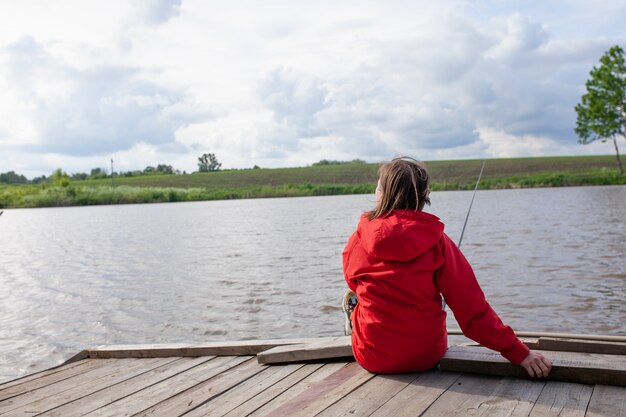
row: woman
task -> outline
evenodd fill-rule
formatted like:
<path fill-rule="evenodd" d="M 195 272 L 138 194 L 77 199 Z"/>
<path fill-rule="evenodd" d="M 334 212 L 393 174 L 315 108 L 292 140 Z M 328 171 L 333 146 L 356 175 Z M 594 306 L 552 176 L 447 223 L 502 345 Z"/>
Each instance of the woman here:
<path fill-rule="evenodd" d="M 343 253 L 343 263 L 345 278 L 350 289 L 356 293 L 358 302 L 351 313 L 352 347 L 355 358 L 364 368 L 376 373 L 390 373 L 422 371 L 435 367 L 447 348 L 446 313 L 442 308 L 442 296 L 452 311 L 464 334 L 479 343 L 502 354 L 506 359 L 525 368 L 530 376 L 545 377 L 550 373 L 551 362 L 540 354 L 529 350 L 502 321 L 487 302 L 470 265 L 453 241 L 444 232 L 444 226 L 437 217 L 423 211 L 424 205 L 429 204 L 429 176 L 424 166 L 413 158 L 401 157 L 381 165 L 376 193 L 376 206 L 372 211 L 362 215 L 357 229 L 350 238 Z"/>

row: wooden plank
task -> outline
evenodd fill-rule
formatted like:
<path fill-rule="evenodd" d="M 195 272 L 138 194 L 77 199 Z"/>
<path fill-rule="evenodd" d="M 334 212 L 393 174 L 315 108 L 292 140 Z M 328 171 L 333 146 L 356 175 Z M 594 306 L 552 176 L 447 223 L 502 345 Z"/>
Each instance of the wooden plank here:
<path fill-rule="evenodd" d="M 252 398 L 244 402 L 229 412 L 224 415 L 224 417 L 247 416 L 265 405 L 312 374 L 325 364 L 318 363 L 316 364 L 307 364 L 302 366 L 297 370 Z"/>
<path fill-rule="evenodd" d="M 586 413 L 586 417 L 601 417 L 605 416 L 618 417 L 626 417 L 626 388 L 613 386 L 599 385 L 594 386 L 592 395 Z"/>
<path fill-rule="evenodd" d="M 29 374 L 10 380 L 0 383 L 0 392 L 7 388 L 37 379 L 46 376 L 59 372 L 65 371 L 73 368 L 77 366 L 85 366 L 86 363 L 94 361 L 90 359 L 85 359 L 85 360 L 76 362 L 69 364 L 63 364 L 50 368 Z"/>
<path fill-rule="evenodd" d="M 258 364 L 252 358 L 243 363 L 205 381 L 177 395 L 171 397 L 148 408 L 137 414 L 137 416 L 152 416 L 156 415 L 171 416 L 176 416 L 184 414 L 189 417 L 193 416 L 197 407 L 229 390 L 233 387 L 260 373 L 264 374 L 269 368 Z"/>
<path fill-rule="evenodd" d="M 464 336 L 448 336 L 448 347 L 457 346 L 481 346 L 480 344 L 467 338 Z M 521 337 L 518 339 L 533 351 L 539 349 L 539 338 Z"/>
<path fill-rule="evenodd" d="M 120 366 L 116 360 L 90 360 L 78 367 L 72 367 L 62 371 L 53 373 L 19 384 L 14 385 L 0 392 L 0 414 L 7 406 L 8 400 L 17 397 L 33 396 L 44 389 L 51 390 L 58 390 L 61 385 L 58 383 L 68 380 L 73 380 L 76 378 L 84 378 L 83 375 L 89 375 L 93 372 L 103 369 L 109 370 L 112 367 Z"/>
<path fill-rule="evenodd" d="M 525 337 L 517 337 L 530 349 L 535 350 L 539 349 L 539 338 Z"/>
<path fill-rule="evenodd" d="M 96 359 L 88 359 L 83 361 L 63 366 L 57 367 L 21 378 L 16 380 L 10 381 L 0 386 L 0 401 L 7 399 L 20 394 L 26 391 L 31 391 L 38 388 L 55 383 L 81 373 L 87 372 L 88 370 L 107 365 L 108 361 L 100 361 Z"/>
<path fill-rule="evenodd" d="M 149 408 L 220 374 L 227 371 L 243 362 L 250 361 L 251 357 L 247 356 L 240 356 L 230 357 L 226 356 L 216 358 L 170 378 L 127 396 L 106 406 L 86 414 L 90 416 L 122 416 L 133 415 L 141 412 Z"/>
<path fill-rule="evenodd" d="M 351 339 L 348 335 L 343 337 L 329 338 L 310 343 L 282 346 L 276 347 L 260 353 L 257 356 L 258 362 L 262 364 L 285 363 L 337 358 L 353 358 L 351 343 Z"/>
<path fill-rule="evenodd" d="M 173 360 L 168 358 L 158 358 L 156 359 L 138 360 L 134 359 L 111 361 L 108 366 L 103 366 L 82 374 L 62 380 L 57 383 L 40 388 L 9 399 L 0 403 L 0 415 L 7 413 L 14 415 L 25 413 L 40 413 L 70 401 L 79 393 L 85 395 L 85 390 L 95 391 L 118 382 L 148 371 L 153 368 Z"/>
<path fill-rule="evenodd" d="M 86 349 L 90 358 L 114 358 L 118 359 L 127 358 L 146 358 L 151 357 L 178 356 L 182 357 L 182 354 L 176 355 L 176 353 L 181 353 L 186 349 L 192 347 L 187 343 L 169 343 L 167 344 L 143 344 L 103 345 Z"/>
<path fill-rule="evenodd" d="M 419 378 L 419 374 L 413 373 L 406 374 L 388 375 L 378 375 L 368 381 L 317 415 L 321 417 L 355 416 L 368 416 L 378 409 L 383 404 L 389 400 L 415 380 Z"/>
<path fill-rule="evenodd" d="M 458 380 L 461 374 L 450 372 L 441 372 L 437 370 L 432 370 L 421 374 L 401 391 L 389 400 L 381 405 L 375 412 L 370 415 L 373 417 L 385 417 L 389 416 L 400 417 L 412 417 L 420 414 L 424 411 L 452 385 Z"/>
<path fill-rule="evenodd" d="M 551 338 L 541 337 L 543 338 L 539 338 L 538 349 L 552 351 L 560 351 L 579 352 L 622 355 L 626 355 L 626 343 L 616 342 L 589 341 L 583 340 L 569 339 Z"/>
<path fill-rule="evenodd" d="M 541 393 L 545 383 L 509 378 L 498 378 L 473 375 L 463 375 L 426 409 L 422 416 L 426 416 L 471 415 L 480 415 L 518 417 L 526 417 L 531 411 L 535 402 Z"/>
<path fill-rule="evenodd" d="M 347 336 L 340 337 L 319 339 L 313 342 L 279 346 L 262 352 L 257 355 L 258 362 L 264 364 L 285 363 L 329 359 L 334 359 L 353 358 L 351 343 L 351 338 Z M 453 336 L 451 341 L 456 345 L 478 345 L 465 338 L 455 338 Z M 523 340 L 526 345 L 532 348 L 538 347 L 538 339 L 527 338 Z"/>
<path fill-rule="evenodd" d="M 602 384 L 626 386 L 626 357 L 619 355 L 592 354 L 575 352 L 544 352 L 545 356 L 552 360 L 553 366 L 548 379 L 550 380 L 594 384 Z M 475 373 L 490 375 L 510 376 L 524 378 L 528 378 L 526 371 L 521 367 L 512 364 L 495 352 L 482 347 L 457 346 L 449 348 L 440 362 L 441 370 Z"/>
<path fill-rule="evenodd" d="M 560 382 L 548 382 L 541 393 L 535 404 L 529 417 L 546 417 L 550 416 L 569 417 L 584 417 L 594 387 L 589 385 Z"/>
<path fill-rule="evenodd" d="M 571 339 L 590 340 L 626 343 L 626 336 L 612 335 L 598 335 L 576 334 L 545 332 L 521 331 L 515 331 L 518 338 L 538 338 L 542 337 Z M 448 335 L 462 335 L 462 330 L 458 329 L 448 329 L 447 331 Z"/>
<path fill-rule="evenodd" d="M 245 415 L 251 417 L 265 416 L 272 412 L 277 408 L 295 398 L 347 365 L 346 362 L 326 363 L 317 370 L 294 385 L 283 391 L 281 393 L 259 408 L 248 414 L 236 414 L 230 417 Z M 306 365 L 307 367 L 312 365 Z"/>
<path fill-rule="evenodd" d="M 215 392 L 212 392 L 213 398 L 203 403 L 198 407 L 189 412 L 185 417 L 196 417 L 200 416 L 211 417 L 221 417 L 248 400 L 284 379 L 304 366 L 303 364 L 293 364 L 289 365 L 265 367 L 264 371 L 257 374 L 218 396 Z M 227 386 L 223 381 L 218 382 Z"/>
<path fill-rule="evenodd" d="M 74 362 L 89 358 L 89 354 L 88 350 L 85 349 L 72 356 L 65 361 L 62 365 L 66 365 Z"/>
<path fill-rule="evenodd" d="M 313 416 L 327 408 L 375 376 L 375 374 L 369 372 L 362 368 L 355 362 L 351 362 L 346 365 L 337 371 L 277 408 L 266 415 L 271 416 L 288 416 L 292 417 L 303 416 Z"/>
<path fill-rule="evenodd" d="M 272 364 L 331 359 L 353 358 L 351 343 L 351 338 L 347 336 L 340 337 L 319 339 L 312 342 L 298 344 L 278 346 L 267 350 L 257 354 L 257 359 L 259 363 L 266 364 Z M 531 348 L 536 348 L 538 345 L 538 339 L 525 338 L 524 343 Z M 464 344 L 477 345 L 465 338 L 457 338 L 452 340 L 457 345 Z"/>
<path fill-rule="evenodd" d="M 215 355 L 222 356 L 255 355 L 261 352 L 278 346 L 313 342 L 326 339 L 324 338 L 302 338 L 298 339 L 281 339 L 259 340 L 235 341 L 205 343 L 201 344 L 187 344 L 183 343 L 171 344 L 118 345 L 101 346 L 87 349 L 90 358 L 130 358 L 169 357 L 169 356 L 184 357 L 211 356 Z"/>
<path fill-rule="evenodd" d="M 214 342 L 210 343 L 196 344 L 179 343 L 175 344 L 114 345 L 93 347 L 77 354 L 77 358 L 84 357 L 86 351 L 90 358 L 162 357 L 167 356 L 195 356 L 228 355 L 254 355 L 271 348 L 279 346 L 296 344 L 311 343 L 330 338 L 301 338 L 299 339 L 277 339 L 246 341 Z M 518 337 L 526 337 L 531 338 L 542 337 L 608 341 L 626 343 L 626 336 L 620 336 L 610 335 L 606 336 L 539 332 L 517 332 Z M 452 336 L 463 335 L 459 329 L 449 329 L 448 334 Z"/>
<path fill-rule="evenodd" d="M 197 358 L 180 358 L 142 374 L 82 397 L 77 397 L 71 401 L 41 414 L 41 416 L 54 417 L 79 416 L 83 415 L 114 402 L 152 385 L 165 380 L 171 377 L 210 360 L 215 357 L 199 357 Z"/>

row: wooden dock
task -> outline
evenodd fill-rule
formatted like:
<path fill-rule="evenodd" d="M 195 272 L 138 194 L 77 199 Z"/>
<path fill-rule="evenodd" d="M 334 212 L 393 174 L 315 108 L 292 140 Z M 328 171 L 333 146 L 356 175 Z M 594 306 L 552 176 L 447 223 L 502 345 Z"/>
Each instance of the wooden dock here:
<path fill-rule="evenodd" d="M 84 350 L 63 365 L 0 385 L 0 416 L 344 416 L 446 416 L 450 415 L 489 416 L 597 416 L 626 417 L 626 341 L 586 341 L 547 337 L 524 340 L 534 349 L 545 349 L 555 364 L 550 380 L 532 380 L 524 376 L 523 370 L 507 362 L 498 355 L 479 347 L 464 345 L 452 347 L 437 369 L 425 372 L 390 375 L 373 374 L 360 367 L 352 358 L 349 337 L 334 338 L 254 341 L 230 343 L 110 346 Z"/>

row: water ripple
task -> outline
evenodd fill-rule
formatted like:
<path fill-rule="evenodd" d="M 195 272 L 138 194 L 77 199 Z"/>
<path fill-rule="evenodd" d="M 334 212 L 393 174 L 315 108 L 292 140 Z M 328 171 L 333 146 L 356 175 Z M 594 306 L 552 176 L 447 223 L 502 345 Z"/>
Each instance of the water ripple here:
<path fill-rule="evenodd" d="M 0 382 L 56 364 L 84 348 L 105 344 L 190 342 L 342 335 L 343 316 L 338 302 L 346 287 L 342 276 L 341 252 L 361 213 L 372 206 L 373 196 L 320 197 L 26 210 L 5 210 L 0 223 Z M 491 304 L 507 323 L 520 330 L 625 334 L 626 230 L 622 216 L 626 187 L 581 187 L 562 189 L 479 191 L 462 245 Z M 471 194 L 467 192 L 433 192 L 431 210 L 445 221 L 448 235 L 457 240 Z M 449 327 L 458 327 L 449 313 Z"/>

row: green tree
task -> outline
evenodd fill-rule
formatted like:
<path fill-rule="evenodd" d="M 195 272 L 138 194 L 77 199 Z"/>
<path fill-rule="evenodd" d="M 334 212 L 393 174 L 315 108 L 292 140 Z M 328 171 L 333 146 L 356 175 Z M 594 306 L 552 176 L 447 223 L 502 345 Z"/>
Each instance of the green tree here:
<path fill-rule="evenodd" d="M 69 175 L 66 173 L 60 168 L 58 168 L 52 173 L 50 177 L 55 185 L 59 186 L 66 187 L 68 186 L 70 182 Z"/>
<path fill-rule="evenodd" d="M 96 179 L 106 178 L 109 175 L 106 173 L 106 169 L 100 168 L 92 168 L 90 172 L 89 178 Z"/>
<path fill-rule="evenodd" d="M 206 153 L 198 158 L 198 166 L 200 172 L 207 172 L 218 171 L 222 164 L 218 160 L 214 153 Z"/>
<path fill-rule="evenodd" d="M 165 174 L 174 174 L 174 170 L 172 166 L 170 165 L 164 164 L 160 164 L 156 167 L 156 171 Z"/>
<path fill-rule="evenodd" d="M 367 163 L 363 160 L 359 159 L 354 159 L 350 161 L 330 160 L 327 159 L 323 159 L 319 161 L 312 164 L 312 166 L 316 166 L 337 165 L 346 164 Z"/>
<path fill-rule="evenodd" d="M 599 139 L 604 142 L 610 138 L 613 142 L 616 153 L 619 175 L 623 176 L 623 168 L 620 158 L 617 137 L 621 135 L 626 139 L 626 62 L 623 49 L 616 45 L 609 49 L 600 59 L 601 64 L 598 68 L 594 66 L 590 73 L 591 78 L 586 82 L 587 93 L 582 96 L 581 103 L 577 104 L 575 108 L 577 115 L 577 124 L 575 131 L 579 137 L 579 143 L 587 144 Z"/>
<path fill-rule="evenodd" d="M 4 173 L 0 174 L 0 183 L 15 184 L 24 184 L 28 182 L 27 178 L 23 175 L 17 174 L 13 171 L 11 171 Z"/>
<path fill-rule="evenodd" d="M 88 174 L 84 173 L 74 173 L 71 175 L 71 179 L 74 180 L 86 180 L 88 176 Z"/>
<path fill-rule="evenodd" d="M 45 175 L 41 175 L 43 176 L 35 177 L 30 181 L 34 184 L 39 184 L 44 182 L 48 179 L 47 178 Z"/>

